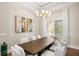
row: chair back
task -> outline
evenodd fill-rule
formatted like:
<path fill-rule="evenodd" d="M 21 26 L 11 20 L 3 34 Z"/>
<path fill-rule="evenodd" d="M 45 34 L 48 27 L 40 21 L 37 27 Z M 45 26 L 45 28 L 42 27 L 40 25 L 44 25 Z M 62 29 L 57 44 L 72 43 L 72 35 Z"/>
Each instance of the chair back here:
<path fill-rule="evenodd" d="M 36 39 L 40 39 L 42 37 L 40 35 L 36 35 Z"/>
<path fill-rule="evenodd" d="M 16 45 L 12 47 L 11 48 L 13 57 L 14 56 L 25 56 L 25 52 L 24 52 L 23 48 L 17 45 Z"/>
<path fill-rule="evenodd" d="M 36 40 L 36 36 L 31 36 L 30 39 L 30 41 Z"/>
<path fill-rule="evenodd" d="M 20 44 L 21 43 L 29 42 L 29 39 L 27 38 L 21 38 Z"/>

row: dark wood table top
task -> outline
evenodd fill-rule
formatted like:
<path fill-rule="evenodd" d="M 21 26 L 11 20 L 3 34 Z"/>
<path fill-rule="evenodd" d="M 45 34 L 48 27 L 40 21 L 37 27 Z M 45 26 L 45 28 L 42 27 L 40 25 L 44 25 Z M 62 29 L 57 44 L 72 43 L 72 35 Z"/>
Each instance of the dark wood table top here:
<path fill-rule="evenodd" d="M 45 38 L 38 39 L 33 41 L 31 41 L 27 43 L 19 44 L 19 46 L 20 46 L 26 51 L 24 52 L 29 52 L 29 53 L 34 55 L 35 54 L 36 54 L 42 50 L 42 49 L 46 48 L 46 47 L 54 42 L 54 41 L 53 37 L 52 39 L 48 38 L 45 37 Z"/>

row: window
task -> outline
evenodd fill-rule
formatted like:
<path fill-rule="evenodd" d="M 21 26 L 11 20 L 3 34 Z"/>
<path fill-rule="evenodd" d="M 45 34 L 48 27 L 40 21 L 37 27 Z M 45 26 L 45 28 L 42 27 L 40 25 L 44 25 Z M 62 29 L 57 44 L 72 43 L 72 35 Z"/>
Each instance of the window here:
<path fill-rule="evenodd" d="M 55 33 L 56 37 L 60 38 L 61 39 L 63 35 L 63 20 L 56 20 L 55 23 Z"/>
<path fill-rule="evenodd" d="M 47 26 L 48 30 L 48 35 L 52 35 L 52 34 L 59 38 L 59 40 L 63 38 L 65 38 L 69 39 L 70 38 L 69 34 L 70 34 L 69 28 L 69 24 L 68 20 L 69 22 L 68 17 L 68 9 L 66 9 L 59 11 L 57 13 L 57 11 L 53 13 L 51 18 L 49 18 L 47 24 L 48 22 L 48 28 Z"/>
<path fill-rule="evenodd" d="M 55 26 L 54 21 L 49 21 L 48 24 L 48 35 L 55 35 Z"/>
<path fill-rule="evenodd" d="M 48 35 L 54 35 L 59 38 L 61 39 L 63 35 L 63 20 L 61 18 L 61 20 L 49 21 L 48 24 Z"/>

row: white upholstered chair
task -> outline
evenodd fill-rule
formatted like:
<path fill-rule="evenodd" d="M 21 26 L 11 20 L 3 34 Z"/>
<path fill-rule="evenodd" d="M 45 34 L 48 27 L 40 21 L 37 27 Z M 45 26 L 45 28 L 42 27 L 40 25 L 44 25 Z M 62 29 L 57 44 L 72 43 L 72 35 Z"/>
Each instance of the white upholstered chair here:
<path fill-rule="evenodd" d="M 65 56 L 67 51 L 67 50 L 66 46 L 65 46 L 60 43 L 58 43 L 58 44 L 50 47 L 49 50 L 53 51 L 54 53 L 55 51 L 55 55 L 58 56 Z"/>
<path fill-rule="evenodd" d="M 36 35 L 36 39 L 40 39 L 42 37 L 40 35 Z"/>
<path fill-rule="evenodd" d="M 16 45 L 12 47 L 11 46 L 12 56 L 25 56 L 25 52 L 24 52 L 23 48 L 17 45 Z"/>
<path fill-rule="evenodd" d="M 36 40 L 36 36 L 31 36 L 30 39 L 30 41 Z"/>
<path fill-rule="evenodd" d="M 55 51 L 57 49 L 61 48 L 62 44 L 58 44 L 56 45 L 52 45 L 49 49 L 53 51 Z"/>
<path fill-rule="evenodd" d="M 45 52 L 40 55 L 42 56 L 55 56 L 55 53 L 49 50 L 46 50 Z"/>
<path fill-rule="evenodd" d="M 66 46 L 62 46 L 62 48 L 60 50 L 59 56 L 66 56 L 67 51 L 67 47 Z"/>
<path fill-rule="evenodd" d="M 25 52 L 24 52 L 23 48 L 17 45 L 16 45 L 12 47 L 11 46 L 12 56 L 34 56 L 30 54 L 29 54 Z M 36 54 L 35 56 L 37 56 Z"/>
<path fill-rule="evenodd" d="M 23 43 L 31 41 L 27 38 L 21 38 L 20 44 L 21 43 Z"/>
<path fill-rule="evenodd" d="M 66 46 L 70 43 L 68 43 L 68 39 L 64 38 L 61 40 L 61 44 L 64 46 Z"/>

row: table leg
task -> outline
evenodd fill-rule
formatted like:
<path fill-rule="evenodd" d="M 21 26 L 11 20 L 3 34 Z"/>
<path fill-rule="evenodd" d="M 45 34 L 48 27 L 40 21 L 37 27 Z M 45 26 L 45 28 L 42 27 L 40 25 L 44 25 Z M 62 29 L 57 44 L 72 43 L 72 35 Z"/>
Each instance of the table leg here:
<path fill-rule="evenodd" d="M 41 56 L 42 52 L 40 52 L 39 51 L 38 56 Z"/>

